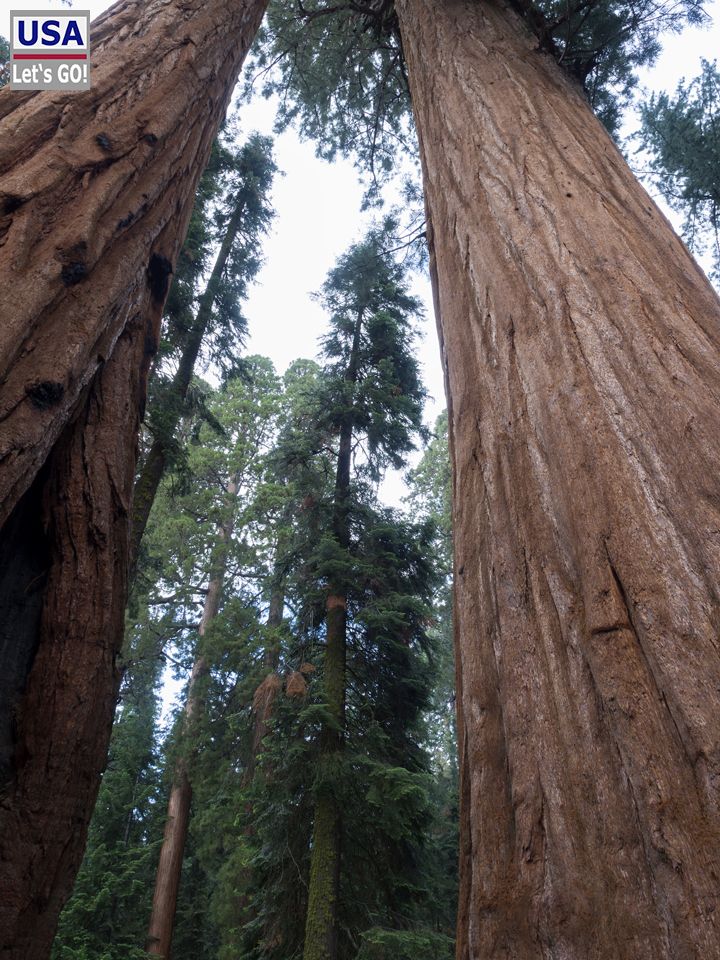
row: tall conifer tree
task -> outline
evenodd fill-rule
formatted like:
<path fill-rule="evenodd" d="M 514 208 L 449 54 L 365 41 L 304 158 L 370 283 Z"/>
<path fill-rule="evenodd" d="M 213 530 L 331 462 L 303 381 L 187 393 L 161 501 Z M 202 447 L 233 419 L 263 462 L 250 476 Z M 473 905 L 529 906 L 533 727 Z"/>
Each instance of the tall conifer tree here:
<path fill-rule="evenodd" d="M 240 148 L 218 139 L 199 188 L 189 234 L 181 254 L 179 272 L 171 291 L 165 317 L 166 343 L 162 343 L 162 363 L 151 379 L 149 425 L 152 439 L 143 457 L 134 489 L 131 555 L 131 570 L 135 570 L 144 529 L 163 474 L 177 452 L 177 430 L 187 406 L 193 376 L 202 351 L 225 374 L 236 372 L 247 325 L 240 306 L 250 283 L 261 266 L 260 243 L 272 217 L 268 196 L 275 170 L 269 138 L 254 134 Z"/>
<path fill-rule="evenodd" d="M 345 741 L 348 608 L 352 587 L 353 457 L 361 456 L 361 444 L 367 443 L 368 470 L 380 477 L 386 464 L 399 465 L 421 423 L 422 394 L 417 367 L 409 349 L 409 322 L 419 306 L 409 295 L 399 270 L 383 250 L 381 234 L 374 234 L 346 254 L 323 287 L 322 302 L 331 315 L 331 331 L 324 340 L 323 352 L 328 365 L 325 402 L 316 414 L 316 428 L 337 439 L 330 537 L 326 537 L 326 645 L 323 664 L 323 683 L 327 714 L 320 731 L 320 764 L 315 803 L 304 960 L 338 960 L 338 906 L 341 870 L 341 804 L 333 778 L 341 767 Z"/>
<path fill-rule="evenodd" d="M 714 280 L 720 280 L 720 73 L 716 62 L 703 61 L 701 74 L 690 82 L 681 82 L 673 95 L 667 92 L 653 96 L 641 106 L 642 127 L 638 134 L 640 142 L 650 156 L 650 171 L 652 180 L 670 206 L 684 217 L 683 235 L 690 248 L 700 253 L 707 251 L 712 257 Z"/>
<path fill-rule="evenodd" d="M 221 611 L 229 578 L 243 576 L 242 561 L 253 554 L 246 542 L 248 532 L 238 523 L 247 513 L 262 471 L 263 453 L 272 438 L 277 410 L 277 388 L 275 374 L 265 360 L 256 358 L 249 362 L 243 381 L 229 381 L 216 400 L 215 422 L 221 433 L 215 439 L 205 426 L 201 448 L 195 450 L 195 482 L 204 496 L 205 512 L 200 526 L 197 556 L 188 573 L 192 581 L 197 581 L 199 571 L 192 568 L 204 566 L 203 605 L 196 639 L 191 644 L 192 666 L 185 703 L 183 725 L 172 778 L 165 831 L 155 883 L 152 915 L 150 920 L 147 948 L 149 954 L 170 958 L 176 905 L 191 811 L 193 758 L 196 751 L 197 732 L 204 710 L 204 692 L 212 662 L 204 648 Z M 209 530 L 217 528 L 213 536 Z"/>

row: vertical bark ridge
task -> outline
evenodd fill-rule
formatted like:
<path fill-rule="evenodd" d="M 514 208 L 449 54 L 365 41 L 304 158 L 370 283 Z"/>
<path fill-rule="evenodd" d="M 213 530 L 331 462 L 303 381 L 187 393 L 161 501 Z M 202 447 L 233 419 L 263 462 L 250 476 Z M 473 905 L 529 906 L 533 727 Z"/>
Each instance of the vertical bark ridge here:
<path fill-rule="evenodd" d="M 126 423 L 137 425 L 136 391 L 142 353 L 142 338 L 132 326 L 123 335 L 90 391 L 81 416 L 68 428 L 55 448 L 41 480 L 42 523 L 46 532 L 48 556 L 36 651 L 17 711 L 17 727 L 11 754 L 11 774 L 0 799 L 0 891 L 0 956 L 11 960 L 47 957 L 58 916 L 82 856 L 85 833 L 98 788 L 114 708 L 118 677 L 115 662 L 119 649 L 124 614 L 129 500 L 134 467 L 134 448 L 126 442 Z M 133 327 L 143 326 L 138 316 Z"/>
<path fill-rule="evenodd" d="M 705 277 L 637 181 L 577 90 L 502 0 L 452 0 L 439 6 L 427 0 L 398 0 L 398 11 L 421 147 L 441 343 L 446 363 L 453 473 L 462 802 L 459 957 L 516 960 L 680 960 L 720 956 L 718 923 L 720 731 L 718 628 L 720 404 L 720 304 Z"/>

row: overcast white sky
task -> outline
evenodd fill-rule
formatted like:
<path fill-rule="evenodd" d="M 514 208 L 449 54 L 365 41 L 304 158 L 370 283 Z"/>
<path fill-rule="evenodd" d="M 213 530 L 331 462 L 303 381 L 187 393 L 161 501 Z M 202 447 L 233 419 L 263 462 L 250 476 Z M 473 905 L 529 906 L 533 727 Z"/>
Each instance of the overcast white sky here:
<path fill-rule="evenodd" d="M 339 255 L 362 234 L 367 218 L 360 214 L 362 188 L 351 162 L 339 161 L 332 164 L 316 159 L 312 144 L 302 143 L 292 131 L 276 137 L 276 159 L 284 175 L 277 178 L 272 197 L 277 216 L 265 247 L 265 265 L 245 309 L 252 329 L 248 350 L 270 356 L 281 373 L 294 358 L 315 355 L 317 337 L 322 333 L 325 320 L 319 307 L 309 297 L 319 286 Z M 701 58 L 714 59 L 720 51 L 720 0 L 713 0 L 705 5 L 715 22 L 709 29 L 688 29 L 679 37 L 667 37 L 665 49 L 656 66 L 642 77 L 644 85 L 652 90 L 673 89 L 681 77 L 691 77 L 699 72 Z M 427 387 L 432 397 L 425 418 L 430 423 L 444 406 L 443 386 L 427 278 L 417 278 L 416 291 L 426 303 L 425 336 L 419 351 Z M 243 130 L 271 133 L 274 118 L 272 105 L 258 97 L 252 104 L 243 106 L 240 113 Z M 9 35 L 9 9 L 60 9 L 60 0 L 42 0 L 28 4 L 27 0 L 0 0 L 0 34 Z M 74 0 L 75 10 L 90 10 L 93 17 L 111 5 L 103 0 Z M 391 482 L 385 492 L 394 501 L 402 491 L 398 481 Z"/>

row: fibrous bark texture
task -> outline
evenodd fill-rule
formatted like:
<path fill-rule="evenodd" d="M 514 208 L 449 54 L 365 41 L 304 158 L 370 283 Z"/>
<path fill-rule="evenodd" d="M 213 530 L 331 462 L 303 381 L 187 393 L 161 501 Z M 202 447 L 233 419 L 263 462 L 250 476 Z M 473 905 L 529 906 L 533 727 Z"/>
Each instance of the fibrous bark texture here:
<path fill-rule="evenodd" d="M 578 91 L 501 0 L 397 0 L 424 170 L 436 300 L 446 373 L 453 449 L 457 648 L 462 776 L 461 891 L 458 952 L 460 960 L 684 960 L 720 957 L 720 754 L 719 562 L 720 558 L 720 304 L 708 282 L 637 181 Z"/>
<path fill-rule="evenodd" d="M 1 960 L 40 960 L 47 957 L 60 909 L 69 892 L 82 855 L 88 822 L 106 753 L 118 677 L 114 662 L 120 644 L 127 582 L 128 530 L 137 431 L 147 369 L 154 351 L 171 269 L 184 235 L 196 187 L 243 58 L 262 16 L 265 0 L 123 0 L 93 24 L 92 90 L 76 93 L 0 91 L 0 285 L 3 313 L 0 329 L 0 603 L 5 627 L 0 637 L 0 672 L 8 692 L 0 709 L 0 941 Z"/>

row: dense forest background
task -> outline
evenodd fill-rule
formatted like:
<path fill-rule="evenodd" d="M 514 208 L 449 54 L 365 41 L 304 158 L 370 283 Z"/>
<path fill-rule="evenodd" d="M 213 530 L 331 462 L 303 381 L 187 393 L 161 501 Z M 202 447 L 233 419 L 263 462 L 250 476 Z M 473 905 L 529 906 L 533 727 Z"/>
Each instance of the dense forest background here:
<path fill-rule="evenodd" d="M 388 252 L 393 223 L 376 228 L 343 256 L 318 295 L 329 321 L 317 358 L 299 359 L 280 377 L 266 358 L 242 354 L 246 323 L 239 309 L 245 287 L 258 269 L 262 237 L 272 216 L 266 198 L 275 172 L 271 142 L 254 136 L 238 148 L 221 138 L 206 173 L 166 312 L 163 354 L 152 379 L 142 471 L 136 485 L 136 519 L 149 498 L 153 500 L 139 548 L 127 623 L 124 674 L 110 756 L 75 892 L 62 917 L 53 955 L 58 958 L 144 957 L 154 888 L 166 880 L 158 868 L 169 803 L 185 777 L 192 785 L 182 846 L 173 957 L 302 956 L 314 824 L 322 797 L 329 792 L 342 812 L 339 917 L 342 956 L 451 956 L 456 896 L 457 782 L 451 641 L 449 468 L 445 417 L 431 435 L 422 424 L 423 391 L 413 353 L 419 302 L 409 294 L 406 270 Z M 322 692 L 328 675 L 328 583 L 346 611 L 345 666 L 336 679 L 344 705 L 342 750 L 325 748 L 327 732 L 338 727 Z M 407 503 L 400 509 L 381 504 L 377 491 L 386 469 L 407 469 L 407 454 L 422 444 L 426 452 L 407 476 Z M 176 680 L 190 678 L 183 707 L 165 723 L 169 665 Z M 192 357 L 210 364 L 214 380 L 183 376 Z"/>
<path fill-rule="evenodd" d="M 325 156 L 353 151 L 365 171 L 366 205 L 376 213 L 372 226 L 342 255 L 317 294 L 327 325 L 316 351 L 278 372 L 267 357 L 247 354 L 244 304 L 263 261 L 263 244 L 272 223 L 271 190 L 277 170 L 271 137 L 239 134 L 235 121 L 225 123 L 197 192 L 190 229 L 175 269 L 151 376 L 135 487 L 131 595 L 127 610 L 121 686 L 110 750 L 82 867 L 60 921 L 53 960 L 135 960 L 153 953 L 179 960 L 313 960 L 308 947 L 331 901 L 336 955 L 343 960 L 437 960 L 453 956 L 457 902 L 458 782 L 452 642 L 452 543 L 447 415 L 424 423 L 425 390 L 417 358 L 417 330 L 423 307 L 411 290 L 414 274 L 425 270 L 424 223 L 413 133 L 392 82 L 376 92 L 375 135 L 369 139 L 361 89 L 346 88 L 340 109 L 330 96 L 343 66 L 335 36 L 327 32 L 313 49 L 327 60 L 320 75 L 302 60 L 308 50 L 278 6 L 257 45 L 252 69 L 270 68 L 280 47 L 296 53 L 268 75 L 268 93 L 281 94 L 279 125 L 298 123 Z M 568 49 L 595 84 L 587 92 L 598 115 L 617 136 L 624 110 L 637 105 L 642 126 L 621 144 L 648 184 L 681 219 L 685 240 L 720 277 L 720 74 L 714 62 L 673 90 L 638 101 L 632 70 L 657 54 L 658 37 L 649 35 L 601 64 Z M 388 471 L 405 478 L 403 502 L 389 506 L 380 495 Z M 389 178 L 403 206 L 382 203 Z M 0 79 L 7 81 L 7 44 L 1 43 Z M 383 48 L 390 78 L 397 50 Z"/>

